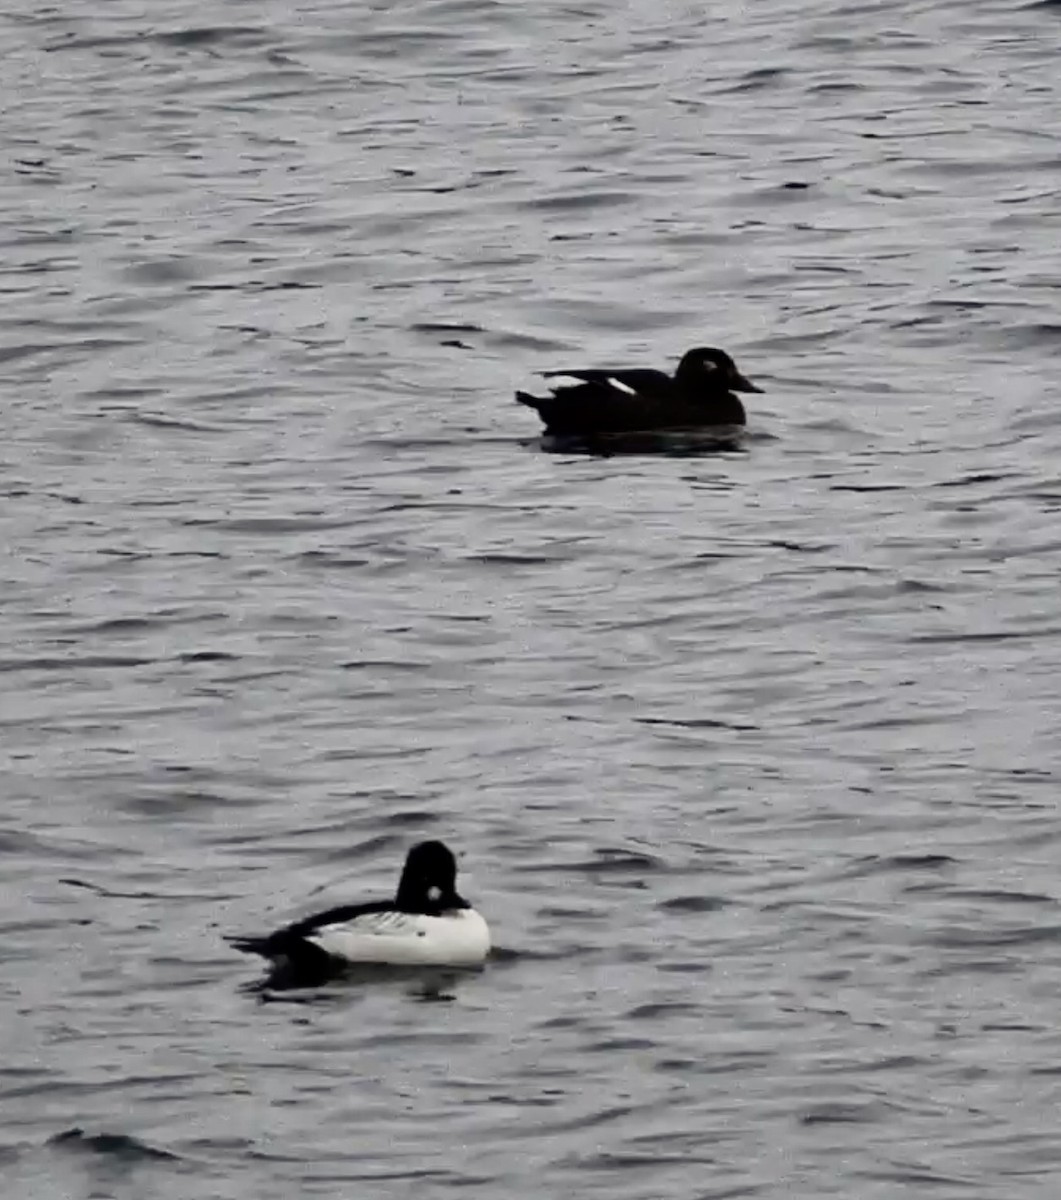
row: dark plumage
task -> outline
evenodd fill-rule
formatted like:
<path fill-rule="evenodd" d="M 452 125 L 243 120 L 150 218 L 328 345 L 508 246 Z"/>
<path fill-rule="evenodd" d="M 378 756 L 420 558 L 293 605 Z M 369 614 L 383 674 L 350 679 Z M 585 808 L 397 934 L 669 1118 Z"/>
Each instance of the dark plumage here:
<path fill-rule="evenodd" d="M 536 410 L 544 423 L 546 434 L 583 436 L 606 433 L 626 433 L 745 424 L 745 408 L 734 392 L 762 392 L 761 388 L 750 382 L 737 368 L 732 358 L 723 350 L 699 347 L 686 351 L 672 377 L 655 369 L 602 369 L 551 371 L 542 373 L 547 380 L 563 376 L 578 382 L 551 386 L 552 396 L 538 397 L 517 390 L 516 401 Z"/>

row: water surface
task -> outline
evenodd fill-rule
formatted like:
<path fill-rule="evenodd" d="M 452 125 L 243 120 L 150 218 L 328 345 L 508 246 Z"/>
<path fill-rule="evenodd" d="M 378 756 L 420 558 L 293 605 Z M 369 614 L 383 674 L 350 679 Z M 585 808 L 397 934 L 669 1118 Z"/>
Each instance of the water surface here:
<path fill-rule="evenodd" d="M 3 19 L 4 172 L 0 178 L 0 448 L 4 939 L 1 1168 L 7 1197 L 287 1200 L 294 1196 L 695 1198 L 1026 1199 L 1056 1194 L 1059 1085 L 1059 524 L 1059 9 L 1051 3 L 620 5 L 439 0 L 297 5 L 16 6 Z M 241 988 L 258 974 L 221 937 L 391 886 L 409 843 L 445 838 L 462 854 L 462 889 L 489 915 L 502 953 L 485 971 L 431 990 L 407 980 L 267 1003 Z M 705 456 L 543 454 L 534 417 L 510 398 L 534 370 L 667 362 L 703 342 L 725 346 L 761 385 L 744 448 Z"/>

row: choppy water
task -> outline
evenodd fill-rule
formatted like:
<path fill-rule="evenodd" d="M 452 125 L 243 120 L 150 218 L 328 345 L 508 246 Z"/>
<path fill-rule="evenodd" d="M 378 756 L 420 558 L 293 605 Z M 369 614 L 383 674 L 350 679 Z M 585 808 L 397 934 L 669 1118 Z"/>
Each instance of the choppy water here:
<path fill-rule="evenodd" d="M 570 4 L 451 0 L 332 4 L 79 3 L 48 9 L 24 4 L 0 17 L 4 124 L 0 189 L 3 868 L 0 1175 L 11 1198 L 592 1197 L 626 1200 L 936 1196 L 943 1200 L 1054 1197 L 1061 1156 L 1059 685 L 1061 150 L 1057 3 Z M 266 1004 L 240 990 L 258 971 L 220 940 L 325 903 L 389 889 L 407 845 L 438 835 L 461 849 L 463 890 L 489 915 L 503 953 L 484 971 L 432 993 L 403 981 Z M 510 400 L 530 372 L 552 366 L 663 363 L 703 341 L 727 347 L 760 384 L 746 450 L 701 457 L 595 458 L 542 454 L 533 416 Z"/>

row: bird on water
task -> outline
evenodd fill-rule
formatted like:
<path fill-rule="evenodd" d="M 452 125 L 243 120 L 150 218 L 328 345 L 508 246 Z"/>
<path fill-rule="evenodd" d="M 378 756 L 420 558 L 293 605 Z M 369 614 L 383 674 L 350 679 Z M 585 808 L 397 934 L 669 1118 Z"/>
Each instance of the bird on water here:
<path fill-rule="evenodd" d="M 400 966 L 470 967 L 482 964 L 490 950 L 490 933 L 485 919 L 456 891 L 456 861 L 450 849 L 441 841 L 424 841 L 409 849 L 394 898 L 336 907 L 302 919 L 268 935 L 228 938 L 233 948 L 268 959 L 274 970 L 282 973 L 284 986 L 314 986 L 356 964 L 383 964 Z"/>
<path fill-rule="evenodd" d="M 723 350 L 698 346 L 684 353 L 673 376 L 652 368 L 617 369 L 561 370 L 542 372 L 544 378 L 557 381 L 549 384 L 551 396 L 541 397 L 517 390 L 516 401 L 537 411 L 549 435 L 585 435 L 745 425 L 746 412 L 737 392 L 758 393 L 764 391 L 740 372 L 731 356 Z"/>

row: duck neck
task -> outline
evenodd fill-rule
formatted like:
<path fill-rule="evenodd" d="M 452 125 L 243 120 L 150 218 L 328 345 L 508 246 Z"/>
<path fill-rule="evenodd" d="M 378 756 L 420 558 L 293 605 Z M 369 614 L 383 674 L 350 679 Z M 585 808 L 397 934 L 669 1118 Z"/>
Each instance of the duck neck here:
<path fill-rule="evenodd" d="M 469 905 L 456 893 L 454 885 L 427 884 L 420 878 L 407 879 L 403 874 L 396 896 L 396 906 L 399 911 L 432 914 L 456 908 L 465 908 Z"/>
<path fill-rule="evenodd" d="M 716 390 L 721 382 L 721 372 L 711 372 L 705 371 L 702 362 L 697 359 L 692 359 L 687 356 L 680 361 L 674 375 L 675 382 L 684 389 L 695 391 Z"/>

